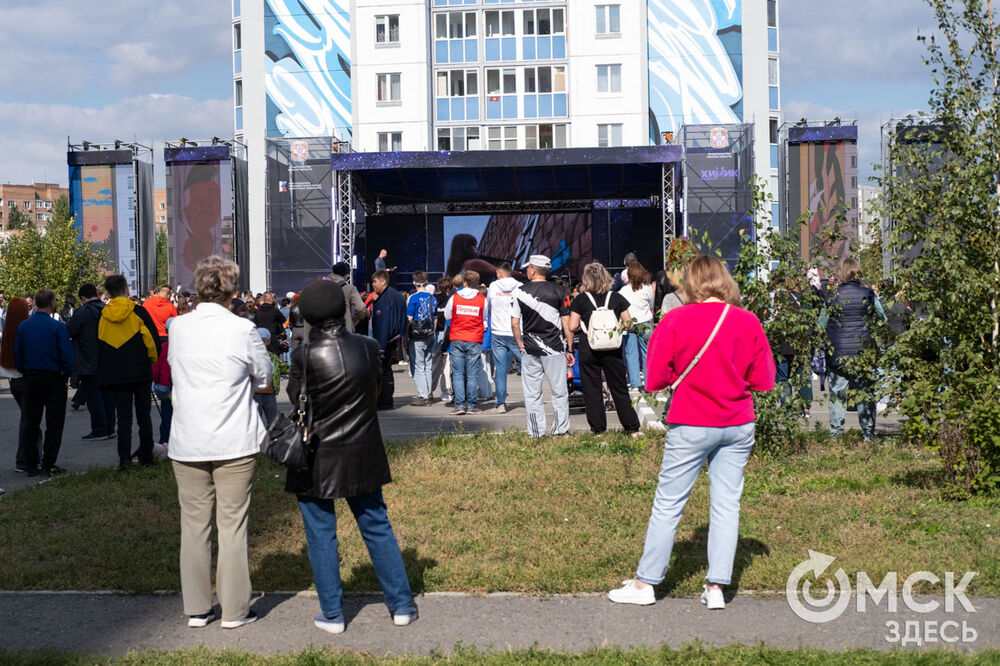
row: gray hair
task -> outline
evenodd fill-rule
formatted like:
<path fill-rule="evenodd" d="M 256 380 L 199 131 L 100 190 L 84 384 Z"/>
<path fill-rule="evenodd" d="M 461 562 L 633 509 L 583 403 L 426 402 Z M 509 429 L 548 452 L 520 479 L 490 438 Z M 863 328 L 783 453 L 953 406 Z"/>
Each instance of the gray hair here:
<path fill-rule="evenodd" d="M 239 268 L 235 262 L 216 255 L 212 255 L 198 262 L 194 275 L 194 285 L 200 301 L 215 303 L 228 307 L 233 295 L 238 290 Z"/>

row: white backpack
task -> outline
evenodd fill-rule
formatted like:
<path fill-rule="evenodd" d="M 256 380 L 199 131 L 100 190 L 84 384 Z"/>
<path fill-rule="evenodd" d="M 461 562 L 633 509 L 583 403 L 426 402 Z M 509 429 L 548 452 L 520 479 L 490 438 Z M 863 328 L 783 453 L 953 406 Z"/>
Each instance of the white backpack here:
<path fill-rule="evenodd" d="M 595 308 L 590 318 L 589 327 L 581 321 L 582 330 L 587 336 L 588 344 L 593 351 L 600 351 L 620 349 L 622 344 L 623 334 L 618 318 L 614 311 L 608 308 L 611 292 L 608 292 L 603 306 L 598 306 L 590 292 L 585 292 Z"/>

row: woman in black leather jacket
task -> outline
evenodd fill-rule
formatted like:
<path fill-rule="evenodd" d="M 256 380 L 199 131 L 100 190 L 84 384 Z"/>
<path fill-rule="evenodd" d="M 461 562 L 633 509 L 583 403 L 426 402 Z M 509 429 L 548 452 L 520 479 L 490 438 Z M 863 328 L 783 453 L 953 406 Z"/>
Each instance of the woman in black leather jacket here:
<path fill-rule="evenodd" d="M 341 287 L 329 281 L 317 281 L 304 288 L 297 306 L 311 327 L 308 345 L 300 345 L 292 354 L 291 372 L 287 390 L 293 405 L 297 402 L 305 368 L 305 380 L 311 413 L 310 446 L 314 451 L 308 472 L 287 471 L 285 490 L 297 495 L 306 533 L 309 555 L 322 613 L 315 617 L 315 626 L 331 633 L 344 632 L 334 498 L 345 498 L 357 522 L 383 590 L 384 598 L 396 626 L 406 626 L 418 617 L 399 546 L 386 513 L 381 487 L 392 480 L 378 421 L 376 404 L 381 371 L 377 342 L 369 337 L 348 333 L 344 323 L 345 303 Z"/>

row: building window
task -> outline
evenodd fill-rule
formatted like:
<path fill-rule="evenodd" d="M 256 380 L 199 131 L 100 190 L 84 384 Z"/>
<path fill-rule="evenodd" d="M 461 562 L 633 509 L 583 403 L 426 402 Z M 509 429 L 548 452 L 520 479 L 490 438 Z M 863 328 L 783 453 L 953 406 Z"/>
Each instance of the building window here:
<path fill-rule="evenodd" d="M 437 132 L 437 142 L 438 150 L 453 150 L 457 151 L 472 150 L 481 150 L 480 137 L 480 127 L 451 127 L 449 128 L 439 128 Z"/>
<path fill-rule="evenodd" d="M 853 168 L 857 168 L 857 156 L 852 154 L 851 159 L 851 167 Z"/>
<path fill-rule="evenodd" d="M 488 142 L 487 149 L 492 150 L 513 150 L 517 149 L 517 136 L 518 134 L 516 126 L 494 126 L 488 128 Z"/>
<path fill-rule="evenodd" d="M 778 144 L 779 127 L 777 118 L 769 118 L 769 144 Z"/>
<path fill-rule="evenodd" d="M 611 147 L 622 146 L 622 136 L 623 124 L 598 124 L 598 143 L 599 147 Z"/>
<path fill-rule="evenodd" d="M 237 23 L 233 25 L 233 50 L 241 50 L 241 23 Z"/>
<path fill-rule="evenodd" d="M 767 0 L 767 15 L 768 27 L 777 28 L 777 0 Z"/>
<path fill-rule="evenodd" d="M 375 17 L 375 40 L 376 44 L 399 44 L 399 15 L 381 15 Z"/>
<path fill-rule="evenodd" d="M 450 71 L 440 71 L 436 73 L 437 81 L 436 96 L 440 98 L 447 97 L 478 96 L 478 74 L 476 70 L 452 70 Z"/>
<path fill-rule="evenodd" d="M 233 0 L 233 17 L 241 17 L 241 0 Z"/>
<path fill-rule="evenodd" d="M 391 73 L 387 74 L 377 74 L 377 101 L 380 103 L 396 103 L 401 102 L 401 77 L 400 73 Z"/>
<path fill-rule="evenodd" d="M 398 151 L 402 150 L 402 132 L 379 132 L 378 134 L 379 152 Z"/>
<path fill-rule="evenodd" d="M 513 69 L 486 69 L 487 83 L 487 94 L 493 96 L 504 94 L 516 94 L 516 71 Z"/>
<path fill-rule="evenodd" d="M 160 210 L 164 210 L 165 208 L 165 204 L 164 202 L 160 202 L 159 207 Z"/>
<path fill-rule="evenodd" d="M 485 14 L 485 31 L 487 37 L 493 37 L 504 36 L 509 37 L 515 35 L 515 19 L 513 11 L 487 11 Z"/>
<path fill-rule="evenodd" d="M 242 80 L 235 80 L 234 83 L 234 98 L 236 107 L 243 107 L 243 87 Z"/>
<path fill-rule="evenodd" d="M 437 39 L 460 39 L 476 36 L 476 12 L 451 12 L 449 13 L 437 13 L 435 19 L 435 35 Z"/>
<path fill-rule="evenodd" d="M 526 125 L 526 149 L 540 149 L 563 148 L 567 146 L 567 126 L 563 124 L 558 125 L 546 124 L 538 125 Z"/>
<path fill-rule="evenodd" d="M 539 67 L 527 67 L 524 71 L 526 93 L 562 93 L 566 91 L 566 68 L 562 66 L 551 67 L 546 65 Z"/>
<path fill-rule="evenodd" d="M 27 200 L 23 201 L 23 207 L 26 211 L 31 209 L 32 202 Z"/>
<path fill-rule="evenodd" d="M 616 4 L 609 5 L 596 5 L 596 30 L 597 34 L 610 34 L 608 35 L 620 34 L 620 5 Z"/>
<path fill-rule="evenodd" d="M 609 94 L 621 93 L 621 64 L 613 64 L 609 65 L 597 65 L 597 92 Z"/>
<path fill-rule="evenodd" d="M 769 86 L 769 110 L 776 111 L 780 109 L 779 90 L 778 86 Z"/>
<path fill-rule="evenodd" d="M 768 73 L 769 85 L 774 86 L 778 85 L 779 81 L 778 58 L 768 58 Z"/>
<path fill-rule="evenodd" d="M 523 10 L 523 35 L 528 36 L 538 35 L 543 36 L 557 34 L 563 34 L 565 30 L 565 20 L 564 9 L 560 8 L 550 9 L 531 9 Z"/>

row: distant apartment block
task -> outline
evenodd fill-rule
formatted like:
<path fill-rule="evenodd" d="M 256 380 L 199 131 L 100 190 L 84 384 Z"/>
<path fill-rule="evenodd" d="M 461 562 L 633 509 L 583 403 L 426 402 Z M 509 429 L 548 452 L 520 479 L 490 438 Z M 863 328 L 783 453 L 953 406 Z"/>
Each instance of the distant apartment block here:
<path fill-rule="evenodd" d="M 11 212 L 16 207 L 30 219 L 37 227 L 45 227 L 52 218 L 53 209 L 55 202 L 60 196 L 68 195 L 68 190 L 56 184 L 48 183 L 36 183 L 31 185 L 0 184 L 0 231 L 7 231 Z"/>

